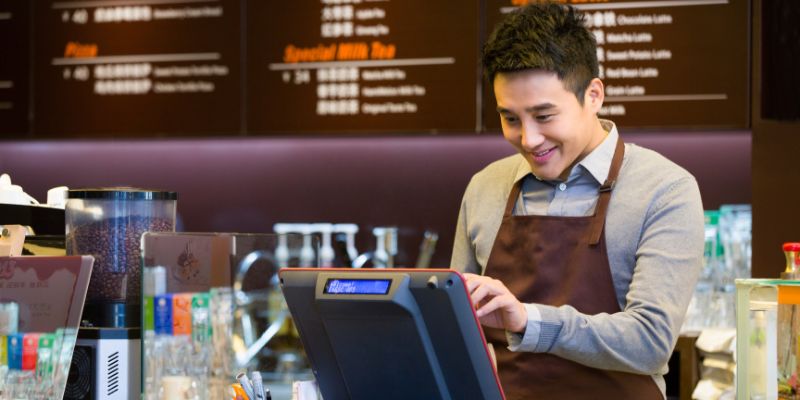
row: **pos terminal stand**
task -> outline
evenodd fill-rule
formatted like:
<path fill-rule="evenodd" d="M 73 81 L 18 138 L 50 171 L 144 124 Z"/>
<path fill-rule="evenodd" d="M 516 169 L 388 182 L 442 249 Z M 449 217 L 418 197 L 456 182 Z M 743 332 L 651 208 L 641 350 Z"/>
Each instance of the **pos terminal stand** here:
<path fill-rule="evenodd" d="M 503 399 L 504 395 L 462 276 L 453 270 L 404 270 L 302 269 L 292 268 L 279 271 L 281 287 L 304 346 L 322 395 L 326 399 Z"/>

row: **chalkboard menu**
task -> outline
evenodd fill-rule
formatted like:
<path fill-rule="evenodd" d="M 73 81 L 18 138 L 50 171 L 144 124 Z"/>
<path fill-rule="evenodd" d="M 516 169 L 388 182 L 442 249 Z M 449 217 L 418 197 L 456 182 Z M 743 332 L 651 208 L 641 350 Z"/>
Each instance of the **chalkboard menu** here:
<path fill-rule="evenodd" d="M 248 83 L 247 88 L 247 127 L 250 132 L 393 131 L 448 131 L 469 132 L 477 129 L 477 93 L 479 2 L 454 2 L 450 0 L 395 0 L 373 1 L 349 0 L 310 0 L 306 1 L 258 1 L 248 3 L 247 18 Z"/>
<path fill-rule="evenodd" d="M 4 54 L 0 63 L 0 137 L 10 135 L 19 136 L 28 132 L 29 69 L 29 2 L 25 0 L 5 0 L 0 2 L 0 48 L 4 49 Z"/>
<path fill-rule="evenodd" d="M 587 21 L 597 40 L 601 79 L 605 83 L 606 99 L 599 116 L 610 119 L 625 128 L 746 128 L 749 123 L 749 2 L 745 0 L 602 1 L 568 0 L 577 8 L 586 13 Z M 487 0 L 487 24 L 489 33 L 505 14 L 514 10 L 519 0 Z M 500 130 L 492 90 L 484 83 L 485 100 L 483 110 L 485 129 Z"/>
<path fill-rule="evenodd" d="M 499 132 L 500 126 L 490 85 L 483 79 L 479 58 L 481 46 L 496 23 L 528 0 L 305 0 L 299 1 L 191 0 L 0 0 L 0 45 L 9 52 L 0 61 L 0 138 L 210 136 L 393 133 L 444 133 Z M 747 128 L 749 124 L 749 0 L 561 0 L 583 11 L 596 38 L 606 97 L 601 117 L 612 119 L 624 128 Z"/>
<path fill-rule="evenodd" d="M 37 1 L 34 8 L 35 46 L 34 133 L 39 136 L 93 136 L 123 134 L 128 136 L 236 134 L 241 130 L 240 67 L 240 0 L 147 0 Z"/>

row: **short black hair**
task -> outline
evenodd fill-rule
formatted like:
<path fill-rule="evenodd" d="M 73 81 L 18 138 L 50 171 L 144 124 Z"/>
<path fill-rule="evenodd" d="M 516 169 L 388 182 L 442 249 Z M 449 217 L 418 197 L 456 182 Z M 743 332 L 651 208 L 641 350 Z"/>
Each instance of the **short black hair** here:
<path fill-rule="evenodd" d="M 584 15 L 572 7 L 541 0 L 515 10 L 496 26 L 483 48 L 482 61 L 486 76 L 491 85 L 498 73 L 516 72 L 533 69 L 539 69 L 555 72 L 566 88 L 575 94 L 579 102 L 583 105 L 583 95 L 591 80 L 599 75 L 596 39 L 585 25 Z"/>

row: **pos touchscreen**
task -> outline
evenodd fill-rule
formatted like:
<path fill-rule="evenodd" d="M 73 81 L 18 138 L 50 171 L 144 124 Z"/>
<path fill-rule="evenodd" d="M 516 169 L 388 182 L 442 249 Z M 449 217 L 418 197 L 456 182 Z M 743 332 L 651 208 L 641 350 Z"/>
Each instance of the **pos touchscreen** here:
<path fill-rule="evenodd" d="M 411 270 L 302 269 L 292 268 L 279 271 L 282 290 L 306 351 L 312 369 L 324 399 L 504 399 L 503 392 L 462 277 L 459 273 L 451 270 Z"/>

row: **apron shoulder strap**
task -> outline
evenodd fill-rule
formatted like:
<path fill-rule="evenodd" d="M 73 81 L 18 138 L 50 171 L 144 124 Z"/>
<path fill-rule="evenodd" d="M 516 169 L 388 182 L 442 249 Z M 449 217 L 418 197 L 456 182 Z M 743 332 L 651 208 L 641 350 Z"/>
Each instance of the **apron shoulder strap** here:
<path fill-rule="evenodd" d="M 508 217 L 512 216 L 514 207 L 519 196 L 521 191 L 521 184 L 522 180 L 518 180 L 512 184 L 512 187 L 508 197 L 506 207 L 504 211 L 504 217 Z"/>
<path fill-rule="evenodd" d="M 611 195 L 620 171 L 624 155 L 624 143 L 621 137 L 618 137 L 617 143 L 607 179 L 599 189 L 599 196 L 592 223 L 591 228 L 590 245 L 598 245 L 603 230 Z"/>

